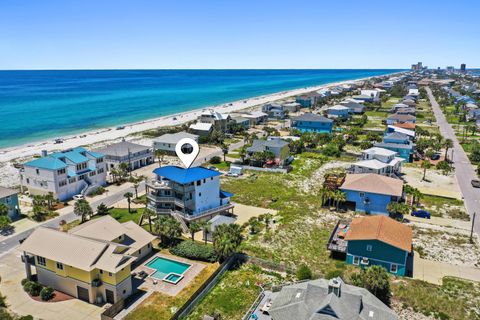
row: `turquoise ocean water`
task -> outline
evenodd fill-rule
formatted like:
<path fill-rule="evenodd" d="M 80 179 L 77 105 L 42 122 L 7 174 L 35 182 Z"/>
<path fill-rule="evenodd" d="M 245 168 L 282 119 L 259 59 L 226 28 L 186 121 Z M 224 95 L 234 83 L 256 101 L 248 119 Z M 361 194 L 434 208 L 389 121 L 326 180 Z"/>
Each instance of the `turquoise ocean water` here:
<path fill-rule="evenodd" d="M 0 110 L 3 122 L 0 126 L 0 148 L 8 147 L 104 127 L 124 124 L 242 99 L 292 89 L 397 72 L 401 70 L 384 69 L 380 70 L 345 70 L 340 70 L 80 70 L 48 71 L 0 71 Z"/>

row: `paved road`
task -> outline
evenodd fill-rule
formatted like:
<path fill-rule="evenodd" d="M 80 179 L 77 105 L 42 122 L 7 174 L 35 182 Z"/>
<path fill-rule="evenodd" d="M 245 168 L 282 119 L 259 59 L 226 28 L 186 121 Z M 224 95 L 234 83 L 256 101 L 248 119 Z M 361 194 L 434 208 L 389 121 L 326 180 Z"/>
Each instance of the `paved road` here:
<path fill-rule="evenodd" d="M 436 120 L 443 138 L 448 138 L 452 140 L 454 145 L 453 149 L 454 151 L 453 161 L 454 161 L 455 174 L 464 199 L 466 208 L 471 217 L 472 217 L 475 212 L 480 214 L 480 188 L 473 188 L 471 184 L 471 180 L 477 177 L 476 173 L 467 156 L 460 144 L 451 125 L 447 121 L 430 89 L 427 86 L 426 90 L 428 94 Z M 477 216 L 475 220 L 474 231 L 478 234 L 480 234 L 480 216 Z"/>
<path fill-rule="evenodd" d="M 0 256 L 4 255 L 14 248 L 19 245 L 19 240 L 23 239 L 30 235 L 33 232 L 34 228 L 20 233 L 10 237 L 1 242 L 0 243 Z M 106 197 L 90 203 L 91 207 L 94 209 L 103 202 L 106 206 L 111 206 L 125 198 L 123 196 L 126 192 L 130 192 L 134 193 L 133 187 L 131 187 L 106 196 Z M 77 220 L 78 218 L 73 212 L 73 206 L 72 204 L 70 212 L 67 213 L 60 216 L 47 221 L 40 225 L 42 226 L 54 228 L 58 228 L 60 220 L 64 220 L 68 223 Z M 145 191 L 145 186 L 143 181 L 139 186 L 138 191 L 139 193 Z"/>

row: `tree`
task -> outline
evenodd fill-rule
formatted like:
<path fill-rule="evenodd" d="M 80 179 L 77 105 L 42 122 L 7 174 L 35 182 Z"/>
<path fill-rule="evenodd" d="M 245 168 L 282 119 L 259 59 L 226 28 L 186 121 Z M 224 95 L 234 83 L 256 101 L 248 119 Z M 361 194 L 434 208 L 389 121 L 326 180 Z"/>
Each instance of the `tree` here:
<path fill-rule="evenodd" d="M 398 220 L 402 220 L 404 215 L 408 214 L 410 210 L 409 206 L 403 203 L 392 201 L 387 206 L 387 211 L 388 211 L 391 218 Z"/>
<path fill-rule="evenodd" d="M 194 237 L 197 232 L 201 231 L 201 225 L 199 223 L 195 222 L 190 222 L 188 226 L 188 228 L 190 232 L 192 241 L 194 241 Z"/>
<path fill-rule="evenodd" d="M 240 148 L 238 153 L 241 159 L 243 165 L 244 162 L 245 164 L 245 158 L 247 154 L 247 147 L 245 145 Z"/>
<path fill-rule="evenodd" d="M 163 150 L 155 150 L 155 158 L 156 156 L 158 161 L 158 165 L 160 168 L 163 161 L 164 157 L 166 154 L 167 153 Z"/>
<path fill-rule="evenodd" d="M 107 206 L 103 203 L 100 203 L 97 207 L 97 214 L 100 215 L 105 215 L 109 214 L 109 210 Z"/>
<path fill-rule="evenodd" d="M 338 212 L 340 202 L 345 202 L 346 200 L 346 196 L 344 192 L 340 190 L 336 190 L 334 193 L 334 199 L 336 202 L 336 209 Z"/>
<path fill-rule="evenodd" d="M 352 275 L 352 281 L 353 285 L 365 288 L 366 289 L 387 305 L 389 305 L 391 296 L 390 283 L 389 276 L 387 271 L 383 266 L 375 265 L 362 270 L 359 274 Z"/>
<path fill-rule="evenodd" d="M 269 213 L 267 213 L 263 215 L 263 220 L 265 225 L 265 229 L 268 230 L 270 226 L 270 223 L 273 217 L 273 215 Z"/>
<path fill-rule="evenodd" d="M 301 264 L 298 268 L 296 272 L 296 276 L 298 280 L 305 280 L 312 279 L 312 272 L 308 266 L 304 264 Z"/>
<path fill-rule="evenodd" d="M 437 169 L 442 171 L 443 174 L 446 175 L 450 173 L 453 169 L 453 167 L 446 161 L 439 161 L 436 166 Z"/>
<path fill-rule="evenodd" d="M 203 232 L 204 238 L 204 243 L 206 246 L 207 242 L 207 236 L 211 231 L 211 222 L 205 221 L 201 221 L 203 222 L 199 222 L 200 227 Z"/>
<path fill-rule="evenodd" d="M 161 243 L 168 245 L 172 242 L 173 239 L 181 236 L 182 232 L 180 224 L 177 220 L 171 216 L 167 215 L 163 215 L 159 217 L 156 226 L 156 232 L 160 237 Z"/>
<path fill-rule="evenodd" d="M 256 217 L 252 217 L 248 220 L 248 224 L 250 228 L 250 233 L 253 234 L 257 234 L 260 230 L 260 222 L 258 218 Z"/>
<path fill-rule="evenodd" d="M 145 208 L 143 214 L 144 217 L 147 217 L 148 220 L 150 233 L 152 233 L 152 217 L 156 216 L 156 213 L 152 210 L 148 208 Z"/>
<path fill-rule="evenodd" d="M 2 203 L 0 203 L 0 216 L 4 216 L 8 215 L 9 209 L 9 208 L 6 204 Z"/>
<path fill-rule="evenodd" d="M 445 153 L 445 161 L 448 161 L 447 154 L 449 149 L 453 147 L 453 141 L 451 139 L 447 139 L 444 141 Z"/>
<path fill-rule="evenodd" d="M 130 214 L 131 210 L 131 199 L 133 196 L 134 195 L 130 192 L 126 192 L 124 195 L 124 196 L 127 200 L 128 204 L 128 211 Z"/>
<path fill-rule="evenodd" d="M 128 174 L 129 171 L 130 173 L 130 165 L 127 163 L 123 162 L 119 164 L 119 168 L 120 172 L 119 172 L 122 179 L 124 179 Z"/>
<path fill-rule="evenodd" d="M 129 178 L 129 180 L 133 185 L 133 187 L 135 191 L 135 198 L 138 199 L 138 188 L 140 184 L 145 178 L 144 176 L 140 176 L 134 175 Z"/>
<path fill-rule="evenodd" d="M 241 228 L 238 224 L 224 224 L 216 227 L 212 237 L 213 239 L 213 246 L 219 261 L 223 261 L 233 254 L 236 253 L 242 241 Z"/>
<path fill-rule="evenodd" d="M 424 170 L 422 181 L 423 180 L 425 181 L 426 174 L 426 170 L 431 168 L 431 165 L 429 160 L 423 160 L 421 163 L 421 168 L 425 169 Z"/>
<path fill-rule="evenodd" d="M 9 217 L 5 215 L 1 215 L 0 218 L 0 230 L 7 229 L 11 227 L 11 222 L 12 222 L 10 218 Z"/>
<path fill-rule="evenodd" d="M 226 144 L 222 143 L 221 148 L 223 155 L 223 161 L 226 162 L 226 155 L 228 154 L 229 150 L 229 146 Z"/>
<path fill-rule="evenodd" d="M 52 210 L 52 205 L 55 199 L 53 192 L 47 192 L 49 193 L 45 195 L 44 198 L 47 202 L 47 206 L 48 210 Z"/>
<path fill-rule="evenodd" d="M 81 217 L 81 223 L 85 222 L 87 217 L 87 216 L 91 216 L 93 213 L 93 211 L 88 202 L 84 199 L 79 199 L 81 200 L 76 201 L 74 205 L 74 214 Z"/>

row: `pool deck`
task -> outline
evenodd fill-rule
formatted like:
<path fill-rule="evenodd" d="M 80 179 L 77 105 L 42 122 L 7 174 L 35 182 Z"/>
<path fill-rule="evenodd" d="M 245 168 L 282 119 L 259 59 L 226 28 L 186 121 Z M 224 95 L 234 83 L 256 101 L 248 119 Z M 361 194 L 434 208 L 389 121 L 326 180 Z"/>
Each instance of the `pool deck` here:
<path fill-rule="evenodd" d="M 176 284 L 169 283 L 158 279 L 155 279 L 149 276 L 145 278 L 142 284 L 138 288 L 142 290 L 150 291 L 154 291 L 169 295 L 171 296 L 175 296 L 186 287 L 187 287 L 192 280 L 206 267 L 201 263 L 175 256 L 161 253 L 157 253 L 149 258 L 149 259 L 133 270 L 135 272 L 138 274 L 139 272 L 144 271 L 149 275 L 155 272 L 154 270 L 150 268 L 145 266 L 147 264 L 156 257 L 159 257 L 188 264 L 192 266 L 189 269 L 185 271 L 183 279 L 182 279 Z M 154 285 L 154 279 L 158 283 Z"/>

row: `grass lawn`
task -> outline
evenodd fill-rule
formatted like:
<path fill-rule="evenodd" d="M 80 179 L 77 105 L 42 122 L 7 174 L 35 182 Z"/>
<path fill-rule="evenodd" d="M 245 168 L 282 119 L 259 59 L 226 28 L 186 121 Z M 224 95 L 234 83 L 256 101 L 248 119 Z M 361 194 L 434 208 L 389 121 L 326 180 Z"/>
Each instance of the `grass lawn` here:
<path fill-rule="evenodd" d="M 154 293 L 129 314 L 124 318 L 127 320 L 168 320 L 191 296 L 210 276 L 218 267 L 218 263 L 206 264 L 206 266 L 198 276 L 184 289 L 176 296 L 174 297 L 159 293 L 158 292 Z"/>
<path fill-rule="evenodd" d="M 208 164 L 211 165 L 222 171 L 228 171 L 230 167 L 231 162 L 229 161 L 224 162 L 222 161 L 221 163 L 217 164 Z"/>
<path fill-rule="evenodd" d="M 470 221 L 470 217 L 466 211 L 462 200 L 431 195 L 424 194 L 422 199 L 420 201 L 431 214 L 433 216 L 439 217 L 443 217 L 443 212 L 447 213 L 449 218 L 456 219 L 467 221 Z M 442 212 L 439 211 L 439 208 L 442 208 Z"/>
<path fill-rule="evenodd" d="M 129 213 L 127 208 L 113 208 L 109 210 L 111 216 L 121 223 L 129 221 L 133 221 L 138 224 L 141 216 L 145 208 L 132 208 L 131 213 Z M 80 225 L 80 220 L 75 220 L 63 226 L 62 230 L 67 231 L 76 226 Z M 95 219 L 102 217 L 102 215 L 95 215 L 90 218 Z M 149 232 L 149 226 L 144 224 L 143 228 Z"/>
<path fill-rule="evenodd" d="M 365 114 L 366 115 L 369 117 L 375 117 L 386 118 L 389 114 L 388 112 L 378 111 L 366 111 Z"/>

